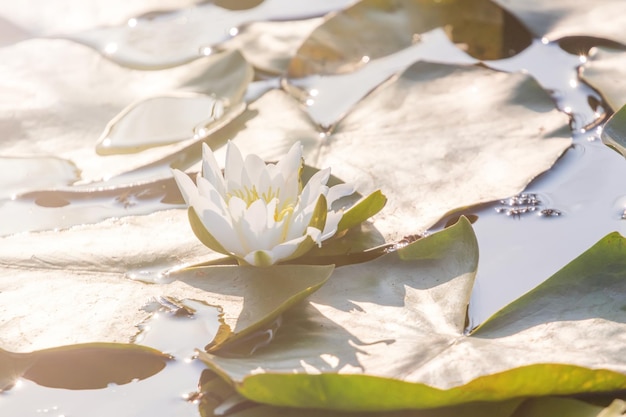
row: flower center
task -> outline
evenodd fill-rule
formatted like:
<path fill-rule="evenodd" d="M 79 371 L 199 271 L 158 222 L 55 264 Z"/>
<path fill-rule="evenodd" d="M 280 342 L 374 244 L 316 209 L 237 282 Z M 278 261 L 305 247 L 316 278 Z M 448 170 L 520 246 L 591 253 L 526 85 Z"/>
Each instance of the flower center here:
<path fill-rule="evenodd" d="M 261 199 L 267 204 L 274 198 L 279 199 L 280 189 L 274 190 L 270 187 L 267 191 L 260 194 L 259 193 L 256 188 L 256 186 L 252 186 L 252 188 L 244 187 L 234 190 L 227 194 L 228 199 L 229 199 L 235 196 L 241 199 L 245 202 L 247 207 L 248 207 L 254 202 Z"/>
<path fill-rule="evenodd" d="M 274 220 L 278 222 L 286 218 L 289 220 L 293 214 L 295 207 L 295 202 L 289 201 L 281 202 L 279 197 L 280 195 L 280 188 L 275 190 L 271 187 L 264 192 L 259 194 L 259 193 L 255 185 L 250 188 L 244 186 L 244 187 L 234 190 L 227 194 L 228 199 L 234 197 L 238 197 L 246 203 L 246 207 L 249 208 L 251 204 L 260 199 L 264 201 L 266 205 L 276 198 L 277 202 L 274 214 Z"/>

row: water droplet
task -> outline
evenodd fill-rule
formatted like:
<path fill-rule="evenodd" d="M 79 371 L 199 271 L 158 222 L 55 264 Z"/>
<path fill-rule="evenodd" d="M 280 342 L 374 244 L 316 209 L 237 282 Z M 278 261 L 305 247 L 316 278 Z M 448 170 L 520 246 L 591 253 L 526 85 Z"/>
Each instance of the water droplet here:
<path fill-rule="evenodd" d="M 132 28 L 137 26 L 138 20 L 136 18 L 132 18 L 128 20 L 127 25 Z"/>
<path fill-rule="evenodd" d="M 233 37 L 234 37 L 239 34 L 239 29 L 237 27 L 233 27 L 228 30 L 228 34 Z"/>
<path fill-rule="evenodd" d="M 107 43 L 104 48 L 104 53 L 107 55 L 111 55 L 115 53 L 118 49 L 118 44 L 114 42 L 109 42 L 111 43 Z"/>

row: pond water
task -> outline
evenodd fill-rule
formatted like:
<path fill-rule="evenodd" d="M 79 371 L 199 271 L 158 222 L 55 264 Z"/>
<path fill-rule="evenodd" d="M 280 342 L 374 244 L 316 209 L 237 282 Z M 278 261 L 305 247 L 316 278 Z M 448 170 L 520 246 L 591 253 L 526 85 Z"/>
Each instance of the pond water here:
<path fill-rule="evenodd" d="M 464 65 L 480 64 L 497 71 L 529 73 L 551 95 L 560 111 L 569 115 L 573 144 L 550 169 L 531 181 L 521 193 L 457 210 L 423 231 L 427 235 L 442 229 L 445 223 L 461 214 L 471 217 L 480 248 L 479 267 L 469 306 L 467 331 L 485 321 L 490 315 L 553 275 L 608 233 L 618 231 L 626 235 L 626 187 L 623 180 L 626 170 L 623 157 L 601 143 L 602 123 L 612 113 L 599 94 L 579 79 L 579 67 L 588 60 L 585 54 L 572 54 L 546 39 L 535 39 L 521 48 L 523 34 L 518 34 L 509 51 L 496 59 L 477 59 L 459 48 L 442 26 L 423 32 L 413 44 L 378 57 L 363 56 L 362 68 L 331 74 L 277 76 L 261 70 L 243 92 L 244 100 L 251 103 L 270 90 L 282 89 L 293 95 L 319 130 L 320 141 L 332 134 L 346 115 L 375 89 L 417 61 Z M 187 121 L 195 134 L 170 154 L 153 150 L 149 165 L 133 161 L 130 169 L 80 184 L 81 170 L 70 158 L 24 156 L 20 154 L 0 154 L 0 165 L 5 175 L 0 193 L 0 217 L 12 220 L 0 222 L 0 236 L 26 238 L 33 232 L 53 233 L 112 219 L 184 208 L 183 200 L 169 172 L 170 167 L 199 171 L 199 141 L 216 132 L 218 144 L 231 134 L 225 126 L 245 111 L 236 105 L 222 122 L 200 126 Z M 21 377 L 14 386 L 0 393 L 0 414 L 15 416 L 197 416 L 206 413 L 199 385 L 207 375 L 205 366 L 193 355 L 215 337 L 221 322 L 219 309 L 194 300 L 178 301 L 164 298 L 145 307 L 153 313 L 133 342 L 148 346 L 170 355 L 163 370 L 145 378 L 121 385 L 111 383 L 107 388 L 74 390 L 48 387 Z M 286 21 L 317 17 L 353 4 L 347 1 L 328 1 L 294 7 L 290 1 L 268 1 L 235 15 L 214 4 L 169 13 L 157 12 L 129 19 L 126 26 L 105 27 L 61 36 L 88 45 L 117 63 L 141 69 L 158 69 L 188 63 L 200 54 L 210 56 L 218 50 L 215 46 L 235 38 L 255 21 Z M 126 277 L 140 279 L 159 275 L 165 269 L 193 263 L 199 259 L 194 256 L 174 255 L 163 263 L 139 263 L 123 271 Z M 228 415 L 229 408 L 245 402 L 229 389 L 219 385 L 220 393 L 212 402 L 226 404 L 219 411 Z M 197 110 L 215 97 L 201 93 L 189 107 Z M 24 37 L 46 34 L 44 29 L 34 26 Z M 179 133 L 149 139 L 169 143 Z M 153 51 L 160 38 L 164 54 Z M 8 25 L 0 25 L 0 36 L 9 32 Z M 153 38 L 155 28 L 164 28 L 158 39 Z M 7 39 L 3 48 L 11 48 L 11 35 Z M 270 335 L 281 322 L 272 322 Z M 207 31 L 207 19 L 215 22 Z M 7 146 L 8 151 L 25 148 Z M 189 48 L 175 48 L 182 42 Z M 133 37 L 140 42 L 127 43 Z"/>

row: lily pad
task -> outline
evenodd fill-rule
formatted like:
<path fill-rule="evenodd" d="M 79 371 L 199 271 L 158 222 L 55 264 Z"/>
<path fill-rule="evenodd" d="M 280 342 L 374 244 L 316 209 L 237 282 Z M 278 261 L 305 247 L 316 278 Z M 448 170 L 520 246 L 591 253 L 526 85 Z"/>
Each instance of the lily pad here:
<path fill-rule="evenodd" d="M 613 110 L 617 110 L 626 104 L 626 80 L 624 80 L 623 71 L 626 61 L 626 52 L 613 49 L 597 47 L 589 59 L 581 69 L 581 78 L 586 82 L 599 91 L 604 99 Z"/>
<path fill-rule="evenodd" d="M 626 157 L 626 106 L 624 106 L 611 116 L 603 128 L 601 138 L 604 143 Z"/>
<path fill-rule="evenodd" d="M 187 65 L 169 70 L 147 72 L 122 68 L 108 61 L 97 53 L 84 46 L 65 40 L 38 39 L 24 42 L 0 49 L 0 89 L 5 92 L 0 98 L 0 121 L 4 134 L 0 150 L 1 154 L 31 157 L 52 155 L 74 162 L 81 172 L 81 181 L 88 182 L 109 177 L 150 163 L 180 150 L 184 144 L 161 147 L 130 156 L 124 155 L 102 158 L 93 152 L 93 146 L 108 122 L 130 103 L 161 94 L 177 92 L 214 94 L 228 100 L 233 106 L 240 101 L 252 76 L 251 68 L 236 51 L 197 60 Z M 194 140 L 192 124 L 187 139 Z M 230 74 L 225 83 L 221 78 L 225 74 Z"/>
<path fill-rule="evenodd" d="M 119 385 L 128 383 L 136 379 L 141 380 L 149 377 L 159 372 L 165 367 L 169 357 L 156 350 L 141 346 L 129 344 L 92 343 L 94 344 L 77 345 L 55 348 L 28 353 L 12 353 L 0 349 L 0 391 L 7 388 L 6 384 L 20 377 L 33 381 L 39 385 L 54 388 L 77 389 L 93 389 L 104 388 L 113 383 Z"/>
<path fill-rule="evenodd" d="M 626 44 L 626 35 L 623 30 L 626 20 L 624 4 L 621 0 L 596 0 L 590 2 L 575 0 L 557 0 L 546 2 L 539 0 L 495 0 L 495 2 L 508 10 L 525 24 L 536 36 L 545 38 L 552 41 L 571 36 L 582 36 L 604 38 Z"/>
<path fill-rule="evenodd" d="M 381 86 L 362 101 L 330 132 L 321 132 L 297 106 L 297 101 L 281 91 L 270 91 L 252 104 L 243 116 L 245 127 L 235 134 L 233 139 L 245 152 L 258 154 L 266 160 L 275 160 L 299 140 L 304 144 L 304 157 L 308 164 L 318 167 L 332 167 L 333 174 L 354 185 L 361 194 L 366 195 L 378 189 L 383 190 L 388 199 L 387 205 L 375 218 L 375 225 L 388 240 L 395 241 L 408 234 L 419 233 L 437 221 L 443 214 L 456 208 L 506 197 L 520 192 L 535 176 L 548 169 L 571 143 L 566 116 L 555 109 L 552 101 L 533 79 L 525 75 L 501 73 L 478 67 L 465 67 L 417 62 L 392 82 Z M 216 152 L 223 159 L 223 149 Z"/>
<path fill-rule="evenodd" d="M 46 188 L 53 188 L 71 185 L 71 184 L 79 179 L 80 173 L 74 164 L 69 161 L 52 157 L 22 158 L 0 157 L 0 172 L 7 173 L 11 173 L 11 175 L 4 175 L 0 180 L 0 200 L 14 197 L 18 194 L 34 190 Z"/>
<path fill-rule="evenodd" d="M 196 7 L 184 8 L 171 13 L 136 18 L 132 25 L 124 25 L 95 29 L 70 35 L 72 39 L 90 46 L 104 54 L 119 64 L 135 68 L 156 69 L 171 67 L 183 64 L 204 55 L 211 55 L 220 45 L 238 34 L 241 27 L 254 22 L 273 20 L 293 20 L 318 17 L 351 4 L 353 0 L 326 0 L 307 3 L 298 3 L 296 8 L 291 0 L 264 0 L 254 7 L 235 10 L 220 7 L 220 3 L 207 2 Z"/>
<path fill-rule="evenodd" d="M 16 384 L 2 393 L 1 409 L 4 414 L 25 417 L 35 417 L 47 412 L 57 415 L 75 415 L 135 417 L 142 415 L 160 415 L 197 416 L 197 407 L 193 402 L 198 389 L 197 385 L 201 375 L 206 370 L 199 361 L 193 359 L 194 348 L 213 338 L 219 324 L 216 308 L 191 300 L 161 300 L 150 305 L 149 311 L 154 313 L 149 320 L 141 324 L 142 332 L 134 341 L 145 345 L 101 343 L 66 346 L 19 354 L 0 350 L 0 380 Z M 167 353 L 158 352 L 154 346 Z M 130 401 L 120 401 L 121 397 Z"/>
<path fill-rule="evenodd" d="M 237 35 L 219 45 L 218 50 L 230 50 L 237 49 L 257 70 L 271 74 L 282 74 L 286 72 L 289 63 L 299 47 L 313 29 L 322 22 L 322 17 L 292 21 L 255 22 L 241 27 Z"/>
<path fill-rule="evenodd" d="M 18 234 L 0 239 L 0 347 L 12 351 L 26 351 L 79 343 L 102 342 L 127 342 L 136 334 L 135 325 L 145 319 L 148 314 L 140 308 L 151 299 L 166 296 L 182 299 L 194 299 L 222 308 L 225 322 L 234 334 L 245 334 L 272 320 L 294 302 L 308 295 L 327 279 L 332 270 L 329 266 L 286 266 L 265 269 L 241 268 L 234 266 L 180 271 L 169 277 L 163 274 L 168 270 L 210 258 L 211 254 L 193 236 L 184 210 L 169 210 L 150 215 L 109 220 L 93 225 L 80 226 L 62 232 L 43 232 L 36 235 Z M 76 300 L 59 304 L 57 300 Z M 195 276 L 206 277 L 198 283 Z M 137 280 L 156 283 L 151 286 Z"/>
<path fill-rule="evenodd" d="M 79 0 L 60 0 L 53 3 L 43 0 L 25 0 L 18 3 L 5 2 L 0 5 L 0 15 L 29 31 L 33 37 L 54 35 L 88 29 L 98 26 L 126 23 L 131 18 L 158 10 L 163 11 L 193 5 L 201 2 L 201 0 L 103 0 L 86 2 Z M 33 13 L 34 9 L 38 13 Z"/>
<path fill-rule="evenodd" d="M 365 65 L 371 60 L 395 53 L 420 41 L 420 35 L 437 28 L 444 28 L 449 38 L 473 57 L 481 59 L 498 59 L 508 57 L 522 50 L 531 43 L 531 36 L 522 25 L 496 4 L 487 0 L 447 0 L 434 2 L 409 0 L 396 1 L 363 0 L 331 16 L 321 25 L 315 29 L 299 49 L 289 65 L 288 75 L 291 79 L 315 75 L 346 73 Z M 515 33 L 515 36 L 507 37 L 508 33 Z"/>
<path fill-rule="evenodd" d="M 332 279 L 305 304 L 291 310 L 272 344 L 249 357 L 235 359 L 203 352 L 200 357 L 208 366 L 233 383 L 239 393 L 255 401 L 276 405 L 364 411 L 438 407 L 477 401 L 496 401 L 519 397 L 610 391 L 626 388 L 626 362 L 622 351 L 626 341 L 625 280 L 621 272 L 626 266 L 626 239 L 615 233 L 609 235 L 544 283 L 497 313 L 469 336 L 464 334 L 467 306 L 476 271 L 478 256 L 477 243 L 468 220 L 462 218 L 456 225 L 418 241 L 398 251 L 368 263 L 338 268 Z"/>

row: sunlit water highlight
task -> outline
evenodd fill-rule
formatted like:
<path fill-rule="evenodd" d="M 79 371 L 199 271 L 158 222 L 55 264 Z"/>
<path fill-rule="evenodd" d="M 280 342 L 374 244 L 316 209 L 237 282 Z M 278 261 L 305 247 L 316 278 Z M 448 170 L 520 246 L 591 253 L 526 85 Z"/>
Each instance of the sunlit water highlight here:
<path fill-rule="evenodd" d="M 94 417 L 128 417 L 165 415 L 170 416 L 188 416 L 192 417 L 200 415 L 197 402 L 190 400 L 196 397 L 201 374 L 206 368 L 199 360 L 193 359 L 195 350 L 202 347 L 213 339 L 220 324 L 218 309 L 193 300 L 178 301 L 165 299 L 148 305 L 146 308 L 154 311 L 153 316 L 139 327 L 143 329 L 136 339 L 137 343 L 155 348 L 167 353 L 173 357 L 162 371 L 148 378 L 122 385 L 111 384 L 105 389 L 73 390 L 49 388 L 40 386 L 33 382 L 23 379 L 10 390 L 0 393 L 0 404 L 3 416 L 36 417 L 46 416 L 57 417 L 87 416 Z"/>

